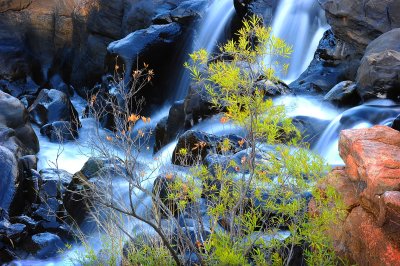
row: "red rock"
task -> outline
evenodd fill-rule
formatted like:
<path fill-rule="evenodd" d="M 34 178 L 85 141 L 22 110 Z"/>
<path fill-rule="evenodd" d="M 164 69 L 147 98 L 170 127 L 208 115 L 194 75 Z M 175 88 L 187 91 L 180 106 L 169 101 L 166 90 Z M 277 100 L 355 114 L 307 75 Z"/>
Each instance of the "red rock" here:
<path fill-rule="evenodd" d="M 349 215 L 343 227 L 343 232 L 341 241 L 342 251 L 348 257 L 359 265 L 387 265 L 396 266 L 400 265 L 400 247 L 399 239 L 396 241 L 387 236 L 386 232 L 380 227 L 375 224 L 374 217 L 366 212 L 362 207 L 356 207 Z"/>
<path fill-rule="evenodd" d="M 323 183 L 318 185 L 323 191 L 329 185 L 335 187 L 343 199 L 348 215 L 341 224 L 331 228 L 327 233 L 331 235 L 334 241 L 335 249 L 339 255 L 358 265 L 381 265 L 400 266 L 400 132 L 384 126 L 376 126 L 369 129 L 345 130 L 341 133 L 339 144 L 340 154 L 346 164 L 345 168 L 333 170 Z"/>

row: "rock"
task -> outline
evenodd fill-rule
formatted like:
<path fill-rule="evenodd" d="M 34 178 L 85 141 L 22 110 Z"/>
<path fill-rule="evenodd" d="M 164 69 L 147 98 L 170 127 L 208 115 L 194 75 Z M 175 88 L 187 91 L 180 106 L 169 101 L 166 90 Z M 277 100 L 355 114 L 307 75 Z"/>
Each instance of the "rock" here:
<path fill-rule="evenodd" d="M 342 81 L 349 80 L 355 80 L 357 70 L 359 66 L 362 53 L 357 51 L 353 46 L 337 38 L 330 29 L 324 33 L 324 34 L 315 53 L 314 57 L 308 68 L 302 73 L 300 77 L 288 86 L 296 93 L 328 93 L 334 86 Z"/>
<path fill-rule="evenodd" d="M 375 126 L 369 129 L 355 129 L 342 131 L 339 142 L 340 155 L 347 166 L 333 170 L 327 179 L 323 180 L 318 186 L 323 192 L 329 184 L 335 188 L 343 199 L 348 215 L 338 224 L 327 232 L 333 237 L 335 249 L 338 255 L 349 260 L 350 263 L 360 265 L 397 265 L 400 258 L 400 226 L 398 222 L 400 218 L 400 176 L 399 172 L 400 166 L 400 132 L 385 126 Z"/>
<path fill-rule="evenodd" d="M 19 166 L 20 164 L 20 169 L 23 169 L 23 171 L 29 171 L 32 169 L 36 170 L 37 168 L 37 164 L 38 158 L 34 155 L 25 155 L 27 156 L 20 157 L 18 160 Z"/>
<path fill-rule="evenodd" d="M 396 130 L 399 131 L 400 131 L 400 114 L 399 117 L 398 115 L 392 123 L 391 127 Z"/>
<path fill-rule="evenodd" d="M 157 196 L 156 197 L 160 199 L 162 203 L 166 206 L 173 215 L 177 215 L 178 207 L 175 199 L 172 200 L 168 198 L 171 192 L 171 189 L 175 181 L 175 176 L 172 174 L 168 174 L 166 175 L 159 176 L 154 180 L 153 184 L 152 193 Z M 157 219 L 164 218 L 168 218 L 168 214 L 166 210 L 161 209 L 155 206 L 161 206 L 158 203 L 153 201 L 154 210 L 156 210 L 156 215 L 158 215 Z"/>
<path fill-rule="evenodd" d="M 197 124 L 201 120 L 211 116 L 220 112 L 220 111 L 213 107 L 204 88 L 204 84 L 199 84 L 192 82 L 190 85 L 188 93 L 184 100 L 185 125 L 185 128 L 189 128 L 192 126 Z"/>
<path fill-rule="evenodd" d="M 41 126 L 40 133 L 43 135 L 47 136 L 50 140 L 52 142 L 60 142 L 62 143 L 66 141 L 76 140 L 78 137 L 78 132 L 74 126 L 68 121 L 57 121 L 50 124 L 47 124 L 42 127 Z"/>
<path fill-rule="evenodd" d="M 0 90 L 9 94 L 21 100 L 23 96 L 27 97 L 37 95 L 40 89 L 40 86 L 35 83 L 32 79 L 28 77 L 29 78 L 19 79 L 11 82 L 7 80 L 0 80 Z"/>
<path fill-rule="evenodd" d="M 400 3 L 396 0 L 385 0 L 387 1 L 375 0 L 366 1 L 360 0 L 319 0 L 320 4 L 325 11 L 328 22 L 331 26 L 333 31 L 337 37 L 346 42 L 355 46 L 359 52 L 362 52 L 369 43 L 380 35 L 393 29 L 400 27 Z"/>
<path fill-rule="evenodd" d="M 387 98 L 396 100 L 400 100 L 400 45 L 398 41 L 400 38 L 400 29 L 394 29 L 380 36 L 369 44 L 361 61 L 361 64 L 358 70 L 356 79 L 357 83 L 357 88 L 359 93 L 363 99 L 378 98 Z"/>
<path fill-rule="evenodd" d="M 12 129 L 13 132 L 8 131 L 5 137 L 0 136 L 0 142 L 5 141 L 14 135 L 18 140 L 14 141 L 20 150 L 20 152 L 17 151 L 18 148 L 12 149 L 16 154 L 21 155 L 36 154 L 39 150 L 39 143 L 36 135 L 31 126 L 29 120 L 29 116 L 27 111 L 23 105 L 18 99 L 11 96 L 5 93 L 0 91 L 0 127 L 2 126 L 7 128 Z"/>
<path fill-rule="evenodd" d="M 196 131 L 188 130 L 182 135 L 181 135 L 175 148 L 172 155 L 172 163 L 178 165 L 188 166 L 193 164 L 199 161 L 203 161 L 206 156 L 211 153 L 234 153 L 242 150 L 238 142 L 244 139 L 236 135 L 230 135 L 226 136 L 218 137 L 214 135 Z M 230 147 L 225 151 L 221 151 L 222 143 L 225 139 L 229 139 Z"/>
<path fill-rule="evenodd" d="M 278 0 L 234 0 L 234 6 L 236 11 L 239 16 L 244 17 L 248 17 L 254 14 L 258 15 L 258 16 L 263 18 L 264 22 L 267 26 L 271 24 L 273 19 L 273 15 L 274 15 L 279 2 Z"/>
<path fill-rule="evenodd" d="M 325 95 L 324 99 L 325 101 L 329 101 L 341 107 L 346 106 L 355 106 L 360 103 L 361 99 L 357 91 L 357 87 L 355 83 L 351 81 L 345 81 L 341 82 L 335 86 Z"/>
<path fill-rule="evenodd" d="M 40 188 L 40 194 L 46 198 L 51 197 L 57 197 L 61 200 L 67 186 L 69 185 L 72 180 L 72 175 L 66 171 L 61 169 L 48 168 L 40 170 L 40 174 L 42 179 L 42 182 Z"/>
<path fill-rule="evenodd" d="M 70 217 L 78 224 L 82 223 L 86 217 L 90 209 L 92 197 L 92 191 L 91 191 L 88 178 L 80 172 L 74 174 L 72 180 L 69 184 L 63 198 L 63 202 L 65 209 Z"/>
<path fill-rule="evenodd" d="M 177 22 L 184 25 L 188 25 L 201 17 L 203 13 L 205 7 L 208 2 L 204 0 L 198 1 L 184 1 L 178 5 L 175 9 L 159 14 L 152 19 L 153 23 L 158 24 L 168 24 L 172 22 Z"/>
<path fill-rule="evenodd" d="M 162 147 L 169 143 L 179 135 L 183 131 L 184 127 L 185 120 L 184 105 L 184 101 L 177 101 L 170 108 L 168 117 L 164 119 L 160 120 L 155 129 L 155 138 L 154 153 L 158 152 Z"/>
<path fill-rule="evenodd" d="M 166 98 L 170 95 L 167 90 L 161 88 L 168 88 L 170 77 L 169 73 L 176 62 L 175 53 L 178 45 L 184 36 L 184 32 L 180 24 L 173 22 L 173 23 L 161 25 L 153 25 L 148 28 L 136 31 L 128 35 L 123 39 L 110 43 L 107 49 L 108 53 L 107 61 L 108 63 L 108 69 L 114 71 L 116 62 L 115 58 L 118 57 L 118 61 L 119 69 L 124 69 L 126 74 L 131 73 L 138 64 L 140 68 L 145 63 L 149 64 L 152 69 L 156 69 L 157 73 L 156 77 L 152 81 L 153 86 L 148 86 L 146 90 L 142 90 L 136 97 L 142 96 L 149 100 L 147 103 L 153 104 L 162 104 Z M 130 78 L 130 74 L 124 75 L 127 82 Z"/>
<path fill-rule="evenodd" d="M 291 91 L 289 87 L 283 82 L 282 81 L 278 81 L 274 83 L 269 80 L 260 80 L 255 83 L 255 86 L 260 89 L 261 89 L 265 92 L 265 96 L 270 97 L 274 97 L 282 95 L 289 94 Z"/>
<path fill-rule="evenodd" d="M 324 132 L 324 131 L 329 124 L 331 122 L 328 120 L 324 120 L 316 118 L 304 116 L 297 116 L 292 119 L 293 126 L 294 125 L 300 132 L 302 137 L 302 141 L 310 144 L 310 147 L 313 147 L 319 139 L 319 138 Z"/>
<path fill-rule="evenodd" d="M 65 248 L 65 245 L 58 235 L 48 233 L 38 233 L 40 234 L 33 235 L 28 243 L 25 244 L 27 250 L 33 253 L 35 257 L 36 257 L 40 259 L 45 259 L 56 255 L 58 250 Z"/>
<path fill-rule="evenodd" d="M 364 181 L 367 185 L 360 195 L 363 207 L 380 219 L 385 212 L 381 203 L 381 195 L 387 191 L 396 191 L 400 190 L 400 132 L 385 126 L 376 126 L 372 128 L 364 130 L 345 130 L 341 132 L 340 139 L 341 144 L 339 147 L 340 155 L 346 164 L 346 172 L 351 179 L 355 181 Z"/>
<path fill-rule="evenodd" d="M 0 146 L 0 208 L 8 210 L 13 199 L 16 190 L 15 186 L 18 179 L 19 172 L 17 160 L 14 154 L 10 151 L 4 147 Z"/>
<path fill-rule="evenodd" d="M 37 124 L 41 127 L 47 124 L 52 123 L 58 121 L 66 121 L 70 122 L 74 129 L 81 127 L 81 124 L 79 120 L 78 114 L 69 99 L 68 96 L 58 90 L 52 89 L 51 90 L 43 89 L 35 101 L 28 110 L 30 114 L 32 121 Z"/>

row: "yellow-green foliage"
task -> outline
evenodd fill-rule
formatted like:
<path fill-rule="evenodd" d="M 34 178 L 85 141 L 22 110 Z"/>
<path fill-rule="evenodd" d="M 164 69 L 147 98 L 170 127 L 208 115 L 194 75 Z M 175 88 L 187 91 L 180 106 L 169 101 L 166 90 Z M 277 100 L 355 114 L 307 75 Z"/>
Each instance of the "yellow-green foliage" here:
<path fill-rule="evenodd" d="M 217 108 L 224 111 L 222 123 L 229 121 L 245 129 L 247 134 L 245 138 L 249 149 L 239 165 L 232 161 L 228 166 L 216 165 L 213 176 L 204 166 L 199 166 L 193 170 L 193 175 L 201 179 L 203 186 L 203 194 L 207 195 L 209 202 L 208 213 L 213 219 L 211 227 L 212 233 L 205 245 L 205 257 L 208 264 L 219 265 L 246 265 L 250 259 L 257 265 L 287 265 L 293 247 L 302 247 L 307 261 L 310 265 L 335 265 L 338 261 L 332 249 L 332 243 L 325 231 L 341 217 L 342 211 L 339 198 L 333 189 L 328 189 L 328 194 L 324 195 L 314 187 L 328 169 L 321 158 L 307 150 L 300 141 L 301 135 L 286 115 L 284 106 L 274 105 L 272 100 L 266 97 L 264 89 L 257 86 L 257 81 L 264 80 L 276 81 L 276 72 L 288 70 L 288 65 L 280 65 L 275 62 L 268 65 L 264 61 L 265 56 L 289 57 L 293 49 L 282 40 L 272 35 L 271 28 L 265 28 L 259 18 L 255 16 L 245 22 L 239 33 L 237 41 L 230 41 L 219 49 L 224 57 L 211 58 L 205 50 L 200 50 L 191 54 L 191 63 L 185 65 L 191 72 L 194 80 L 204 85 L 210 102 Z M 312 193 L 318 215 L 311 216 L 308 211 L 307 193 Z M 284 226 L 291 234 L 285 239 L 279 239 L 279 229 Z M 226 231 L 217 230 L 217 224 L 221 219 L 225 221 Z M 273 151 L 264 152 L 262 143 L 274 146 Z M 264 241 L 262 236 L 270 236 L 272 240 Z M 232 168 L 238 172 L 232 174 Z M 263 159 L 256 158 L 260 154 Z M 230 144 L 224 142 L 222 146 Z"/>

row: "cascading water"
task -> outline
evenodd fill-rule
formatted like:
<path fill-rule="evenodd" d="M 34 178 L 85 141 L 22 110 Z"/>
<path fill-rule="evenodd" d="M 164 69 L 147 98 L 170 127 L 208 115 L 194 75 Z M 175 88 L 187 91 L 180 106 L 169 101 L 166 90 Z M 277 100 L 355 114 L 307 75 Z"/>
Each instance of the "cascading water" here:
<path fill-rule="evenodd" d="M 233 16 L 234 12 L 233 0 L 214 0 L 207 9 L 205 17 L 200 23 L 195 37 L 192 44 L 190 46 L 189 51 L 185 51 L 185 56 L 191 52 L 201 49 L 205 49 L 209 53 L 214 52 L 219 41 L 223 41 L 225 38 L 224 30 L 230 19 Z M 190 82 L 190 75 L 188 71 L 182 68 L 177 89 L 175 92 L 174 100 L 181 100 L 186 96 Z"/>
<path fill-rule="evenodd" d="M 298 78 L 302 72 L 306 69 L 313 58 L 314 54 L 323 35 L 323 34 L 328 28 L 323 10 L 321 9 L 317 0 L 282 0 L 279 4 L 277 11 L 276 11 L 272 25 L 273 34 L 278 37 L 286 41 L 288 44 L 293 46 L 293 52 L 290 59 L 281 61 L 280 63 L 288 63 L 289 65 L 288 73 L 285 75 L 280 75 L 280 78 L 288 84 Z M 272 64 L 275 59 L 273 58 L 267 58 L 266 61 Z"/>
<path fill-rule="evenodd" d="M 377 100 L 346 110 L 335 118 L 329 125 L 321 136 L 314 150 L 325 158 L 330 165 L 342 165 L 343 162 L 339 156 L 338 149 L 338 142 L 340 131 L 346 129 L 367 128 L 376 125 L 390 125 L 400 112 L 400 105 L 396 105 L 394 102 L 387 100 Z"/>

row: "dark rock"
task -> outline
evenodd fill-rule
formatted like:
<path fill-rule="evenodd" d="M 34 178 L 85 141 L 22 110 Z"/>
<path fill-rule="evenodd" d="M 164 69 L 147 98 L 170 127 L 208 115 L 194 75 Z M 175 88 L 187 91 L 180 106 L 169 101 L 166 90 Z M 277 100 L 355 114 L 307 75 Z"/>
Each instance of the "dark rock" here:
<path fill-rule="evenodd" d="M 356 79 L 357 83 L 357 88 L 359 93 L 363 99 L 376 98 L 388 98 L 398 100 L 400 99 L 400 45 L 399 41 L 400 37 L 400 29 L 394 29 L 380 36 L 369 44 L 361 61 L 361 64 L 358 70 Z M 400 11 L 400 4 L 399 6 L 399 13 Z"/>
<path fill-rule="evenodd" d="M 20 169 L 22 169 L 25 171 L 29 171 L 32 169 L 36 170 L 37 168 L 37 164 L 38 158 L 34 155 L 25 155 L 27 156 L 20 157 L 18 160 L 19 165 L 21 166 Z"/>
<path fill-rule="evenodd" d="M 28 241 L 25 245 L 26 250 L 27 250 L 33 253 L 37 258 L 41 259 L 45 259 L 56 255 L 58 250 L 65 248 L 65 246 L 60 237 L 54 234 L 48 233 L 41 233 L 32 236 L 30 241 Z"/>
<path fill-rule="evenodd" d="M 25 215 L 22 215 L 20 216 L 11 217 L 9 222 L 16 223 L 22 224 L 26 226 L 28 231 L 30 232 L 34 232 L 37 228 L 38 224 L 38 222 L 32 219 L 32 218 Z"/>
<path fill-rule="evenodd" d="M 175 50 L 183 37 L 183 30 L 179 23 L 174 23 L 159 25 L 153 25 L 146 29 L 136 31 L 128 35 L 123 39 L 113 42 L 108 46 L 107 50 L 109 54 L 107 61 L 109 70 L 114 72 L 115 66 L 115 58 L 118 57 L 118 64 L 121 70 L 125 69 L 125 82 L 130 81 L 130 74 L 138 64 L 140 68 L 145 63 L 149 64 L 152 69 L 156 69 L 158 74 L 152 81 L 152 86 L 148 86 L 135 96 L 139 97 L 143 96 L 151 104 L 161 104 L 171 94 L 165 88 L 169 87 L 168 81 L 170 77 L 168 74 L 176 65 Z"/>
<path fill-rule="evenodd" d="M 184 101 L 185 123 L 185 128 L 189 128 L 197 123 L 201 120 L 205 118 L 209 117 L 220 112 L 220 111 L 213 107 L 207 94 L 204 88 L 204 84 L 198 84 L 192 82 L 189 87 L 189 91 Z"/>
<path fill-rule="evenodd" d="M 90 209 L 92 197 L 92 192 L 89 185 L 89 181 L 87 177 L 80 172 L 74 174 L 72 180 L 68 186 L 63 198 L 63 202 L 65 209 L 68 213 L 68 214 L 76 223 L 81 224 L 86 217 Z"/>
<path fill-rule="evenodd" d="M 30 172 L 26 172 L 22 180 L 20 181 L 16 192 L 10 207 L 10 216 L 17 216 L 21 215 L 26 211 L 30 211 L 32 208 L 32 204 L 40 203 L 39 192 L 42 181 L 40 174 L 31 168 Z"/>
<path fill-rule="evenodd" d="M 297 116 L 293 118 L 292 122 L 295 127 L 300 131 L 302 137 L 302 141 L 307 143 L 310 144 L 310 147 L 313 147 L 319 139 L 319 138 L 324 132 L 326 128 L 330 123 L 330 121 L 328 120 L 322 120 L 317 118 L 304 116 Z"/>
<path fill-rule="evenodd" d="M 263 90 L 265 94 L 265 96 L 272 97 L 288 94 L 291 92 L 290 88 L 284 83 L 280 81 L 275 82 L 275 83 L 269 80 L 260 80 L 255 83 L 256 87 Z"/>
<path fill-rule="evenodd" d="M 203 161 L 206 156 L 211 153 L 234 153 L 242 149 L 241 148 L 238 142 L 242 140 L 242 138 L 236 135 L 231 135 L 219 137 L 214 135 L 196 131 L 188 130 L 182 135 L 181 135 L 175 148 L 172 155 L 172 162 L 173 164 L 186 166 L 191 165 L 199 161 Z M 225 139 L 229 139 L 230 146 L 227 151 L 221 151 L 221 147 L 222 143 Z"/>
<path fill-rule="evenodd" d="M 75 109 L 69 99 L 67 95 L 57 90 L 51 89 L 52 90 L 43 89 L 39 94 L 37 98 L 30 108 L 28 109 L 31 117 L 31 120 L 40 126 L 44 126 L 44 125 L 58 121 L 67 121 L 71 123 L 75 129 L 81 127 L 77 111 Z"/>
<path fill-rule="evenodd" d="M 255 14 L 263 18 L 264 22 L 266 25 L 270 25 L 272 23 L 273 17 L 279 2 L 278 0 L 234 0 L 234 6 L 237 13 L 242 17 L 247 17 L 252 15 Z"/>
<path fill-rule="evenodd" d="M 355 83 L 351 81 L 343 81 L 335 86 L 325 95 L 324 99 L 325 101 L 329 101 L 341 107 L 344 106 L 355 106 L 360 103 L 361 99 L 357 91 L 357 87 Z"/>
<path fill-rule="evenodd" d="M 40 170 L 40 174 L 42 179 L 42 183 L 40 189 L 40 194 L 46 198 L 51 197 L 57 197 L 61 199 L 67 187 L 70 183 L 72 179 L 72 174 L 71 174 L 64 170 L 60 169 L 49 168 Z"/>
<path fill-rule="evenodd" d="M 17 99 L 1 91 L 0 92 L 0 126 L 2 125 L 13 130 L 16 138 L 18 138 L 19 142 L 23 144 L 21 148 L 21 154 L 19 155 L 36 154 L 39 150 L 39 143 L 36 135 L 31 126 L 29 120 L 29 116 L 27 111 L 21 102 Z"/>
<path fill-rule="evenodd" d="M 355 46 L 359 52 L 363 52 L 366 46 L 380 35 L 393 29 L 400 27 L 400 3 L 396 0 L 388 0 L 383 2 L 380 0 L 372 0 L 368 1 L 358 0 L 319 0 L 320 4 L 325 11 L 328 22 L 331 26 L 333 31 L 337 37 L 346 42 Z"/>
<path fill-rule="evenodd" d="M 393 122 L 391 126 L 392 128 L 397 130 L 400 131 L 400 115 L 398 116 L 397 116 L 395 120 Z"/>
<path fill-rule="evenodd" d="M 8 210 L 13 199 L 16 190 L 15 186 L 18 179 L 19 172 L 18 165 L 15 155 L 10 151 L 4 147 L 0 146 L 0 208 Z"/>
<path fill-rule="evenodd" d="M 170 199 L 169 196 L 171 192 L 171 189 L 175 181 L 175 176 L 172 174 L 166 174 L 168 175 L 159 176 L 155 179 L 153 185 L 152 192 L 169 210 L 173 215 L 176 215 L 178 210 L 178 206 L 176 204 L 177 201 L 174 199 Z M 161 216 L 158 218 L 168 218 L 169 216 L 166 210 L 159 208 L 155 207 L 161 205 L 157 202 L 153 202 L 154 209 L 156 210 L 157 215 Z"/>
<path fill-rule="evenodd" d="M 76 140 L 78 137 L 78 132 L 76 128 L 68 121 L 57 121 L 50 124 L 47 124 L 42 127 L 41 126 L 40 133 L 43 135 L 47 136 L 50 140 L 52 142 L 60 142 L 62 143 L 66 141 Z"/>
<path fill-rule="evenodd" d="M 28 95 L 33 96 L 38 94 L 40 87 L 40 86 L 35 83 L 31 78 L 27 78 L 25 79 L 20 79 L 11 82 L 6 80 L 0 80 L 0 90 L 20 99 L 23 95 L 27 96 Z"/>
<path fill-rule="evenodd" d="M 179 135 L 183 131 L 184 127 L 185 116 L 184 109 L 184 101 L 177 101 L 170 108 L 168 117 L 165 120 L 163 119 L 158 123 L 155 129 L 155 141 L 154 152 L 158 151 L 164 146 L 169 143 Z"/>
<path fill-rule="evenodd" d="M 153 23 L 158 24 L 168 24 L 172 22 L 177 22 L 184 25 L 188 25 L 194 21 L 200 18 L 203 12 L 204 8 L 207 3 L 208 2 L 204 0 L 198 1 L 185 1 L 179 4 L 175 9 L 159 14 L 152 19 Z"/>
<path fill-rule="evenodd" d="M 1 247 L 1 243 L 0 246 L 0 262 L 3 263 L 11 262 L 12 261 L 18 259 L 18 257 L 12 249 L 5 247 Z"/>
<path fill-rule="evenodd" d="M 289 86 L 295 93 L 327 93 L 337 84 L 345 80 L 355 80 L 356 74 L 362 54 L 357 52 L 353 46 L 342 41 L 335 36 L 331 30 L 325 32 L 312 61 L 309 66 L 296 81 L 292 82 Z"/>

